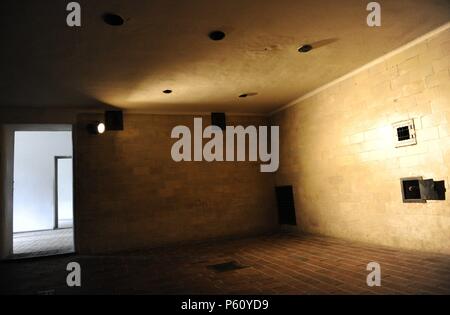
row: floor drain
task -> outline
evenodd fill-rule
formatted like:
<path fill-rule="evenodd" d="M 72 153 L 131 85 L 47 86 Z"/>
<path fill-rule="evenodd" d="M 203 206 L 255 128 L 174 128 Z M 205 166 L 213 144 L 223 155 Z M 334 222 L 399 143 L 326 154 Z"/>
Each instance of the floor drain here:
<path fill-rule="evenodd" d="M 210 269 L 211 269 L 217 272 L 224 272 L 246 268 L 249 266 L 246 266 L 242 265 L 235 261 L 230 261 L 228 262 L 217 264 L 207 266 L 209 270 Z"/>

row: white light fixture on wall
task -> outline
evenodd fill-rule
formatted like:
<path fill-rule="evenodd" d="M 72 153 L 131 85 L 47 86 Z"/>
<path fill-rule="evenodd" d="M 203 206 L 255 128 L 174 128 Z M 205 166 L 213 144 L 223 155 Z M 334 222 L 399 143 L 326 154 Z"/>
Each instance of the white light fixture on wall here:
<path fill-rule="evenodd" d="M 96 126 L 97 133 L 99 134 L 103 134 L 105 132 L 106 128 L 104 123 L 100 122 L 98 122 Z"/>
<path fill-rule="evenodd" d="M 102 134 L 105 132 L 106 128 L 105 124 L 102 122 L 96 121 L 98 122 L 93 123 L 88 125 L 88 130 L 90 134 L 97 135 Z"/>

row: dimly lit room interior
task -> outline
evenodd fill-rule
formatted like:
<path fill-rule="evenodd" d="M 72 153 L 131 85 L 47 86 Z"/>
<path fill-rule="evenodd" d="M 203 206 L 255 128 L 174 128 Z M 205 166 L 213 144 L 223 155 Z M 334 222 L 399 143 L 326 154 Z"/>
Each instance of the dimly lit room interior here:
<path fill-rule="evenodd" d="M 450 175 L 450 0 L 384 0 L 376 2 L 356 0 L 170 0 L 22 1 L 4 0 L 1 5 L 0 180 L 0 292 L 4 294 L 60 295 L 73 294 L 234 295 L 450 295 L 450 203 L 448 194 Z"/>

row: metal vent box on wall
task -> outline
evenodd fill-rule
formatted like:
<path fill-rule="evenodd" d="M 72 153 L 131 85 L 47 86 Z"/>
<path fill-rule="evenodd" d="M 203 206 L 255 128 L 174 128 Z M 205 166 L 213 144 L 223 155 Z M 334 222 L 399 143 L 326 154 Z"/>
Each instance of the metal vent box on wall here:
<path fill-rule="evenodd" d="M 408 178 L 402 178 L 401 181 L 401 187 L 403 202 L 407 203 L 410 202 L 418 202 L 422 203 L 426 202 L 426 201 L 422 196 L 420 188 L 420 184 L 423 180 L 423 178 L 421 177 L 410 177 Z"/>
<path fill-rule="evenodd" d="M 444 181 L 435 181 L 432 179 L 427 179 L 425 180 L 421 177 L 410 177 L 406 178 L 401 178 L 401 189 L 403 201 L 405 203 L 424 203 L 428 200 L 445 200 L 445 194 L 446 190 Z"/>
<path fill-rule="evenodd" d="M 114 110 L 112 111 L 106 111 L 105 114 L 105 122 L 106 130 L 111 131 L 120 131 L 124 129 L 123 122 L 123 112 L 118 110 Z"/>

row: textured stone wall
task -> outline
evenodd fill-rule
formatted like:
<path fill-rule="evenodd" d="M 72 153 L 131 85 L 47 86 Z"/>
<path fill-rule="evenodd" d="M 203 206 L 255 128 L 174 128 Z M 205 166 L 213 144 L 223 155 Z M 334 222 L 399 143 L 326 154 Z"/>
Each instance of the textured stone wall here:
<path fill-rule="evenodd" d="M 278 225 L 275 202 L 273 174 L 259 172 L 259 162 L 174 162 L 171 157 L 171 146 L 177 140 L 170 137 L 172 128 L 178 125 L 187 125 L 193 130 L 193 116 L 135 115 L 124 115 L 125 131 L 113 131 L 97 136 L 86 133 L 86 124 L 97 119 L 94 114 L 79 115 L 76 133 L 76 205 L 75 220 L 77 248 L 80 253 L 94 253 L 143 248 L 181 242 L 255 234 L 273 230 Z M 259 117 L 244 117 L 228 116 L 228 123 L 232 125 L 267 125 L 267 121 Z M 203 127 L 210 124 L 210 117 L 203 117 Z"/>
<path fill-rule="evenodd" d="M 274 115 L 272 123 L 280 125 L 280 168 L 276 178 L 276 184 L 292 184 L 294 188 L 298 225 L 304 231 L 405 248 L 450 253 L 450 190 L 445 201 L 429 201 L 425 204 L 403 204 L 400 188 L 400 177 L 421 176 L 445 181 L 448 190 L 450 177 L 450 69 L 450 29 L 440 33 L 409 48 Z M 392 123 L 413 118 L 417 131 L 417 145 L 400 148 L 394 148 Z"/>

